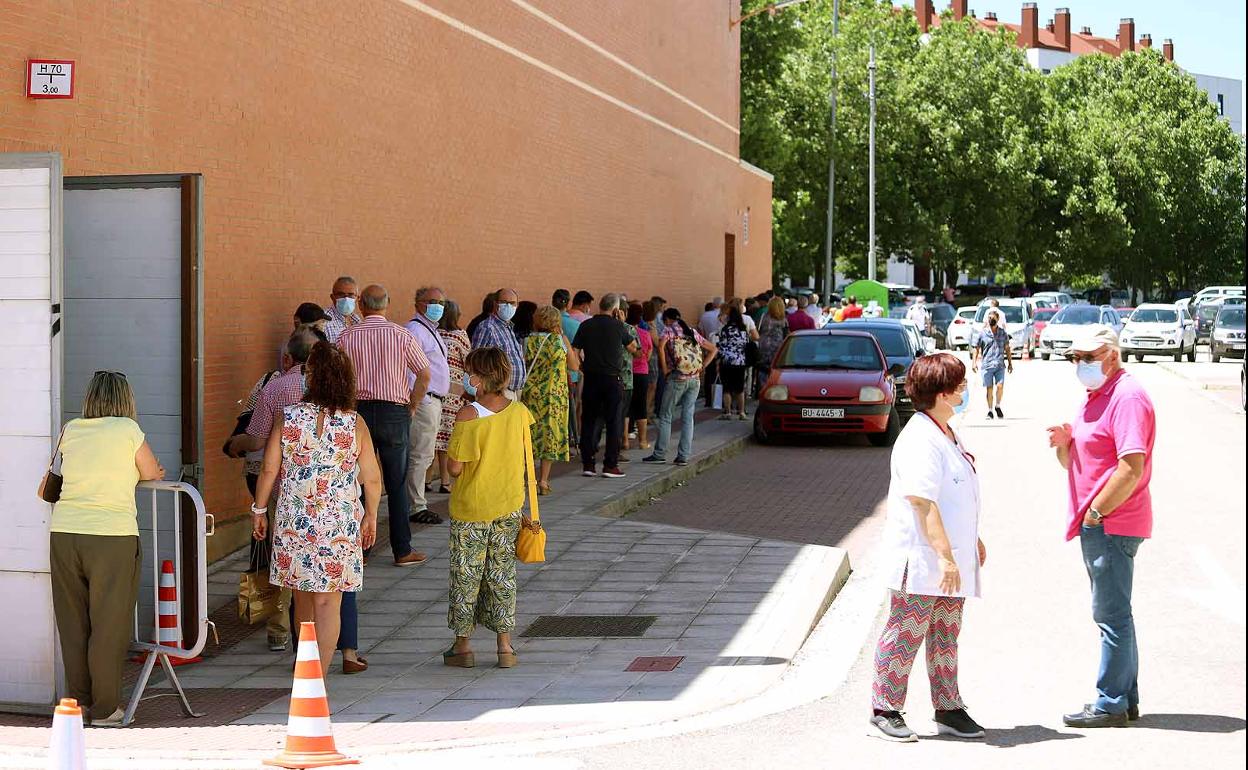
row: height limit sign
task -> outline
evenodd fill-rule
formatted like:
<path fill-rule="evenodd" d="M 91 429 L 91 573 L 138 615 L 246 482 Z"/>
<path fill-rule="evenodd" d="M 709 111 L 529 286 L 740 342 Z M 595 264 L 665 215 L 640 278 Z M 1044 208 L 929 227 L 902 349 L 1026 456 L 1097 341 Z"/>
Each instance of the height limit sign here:
<path fill-rule="evenodd" d="M 28 98 L 45 99 L 68 99 L 73 98 L 75 62 L 71 60 L 30 59 L 28 63 L 27 94 Z"/>

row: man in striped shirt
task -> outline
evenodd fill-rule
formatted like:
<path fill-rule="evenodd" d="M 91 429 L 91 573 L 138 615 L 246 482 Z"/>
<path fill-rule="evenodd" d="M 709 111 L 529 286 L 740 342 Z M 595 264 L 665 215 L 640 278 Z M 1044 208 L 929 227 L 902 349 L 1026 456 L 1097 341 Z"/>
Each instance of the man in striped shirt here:
<path fill-rule="evenodd" d="M 412 550 L 409 520 L 409 500 L 405 482 L 410 444 L 410 427 L 413 416 L 428 389 L 430 378 L 430 364 L 416 339 L 405 328 L 387 320 L 385 314 L 389 300 L 385 287 L 370 284 L 360 295 L 361 322 L 345 329 L 337 342 L 351 359 L 355 370 L 357 393 L 357 410 L 369 428 L 382 470 L 389 518 L 389 537 L 396 565 L 407 566 L 423 563 L 427 555 Z M 415 376 L 409 385 L 409 373 Z"/>
<path fill-rule="evenodd" d="M 511 364 L 512 372 L 509 388 L 518 396 L 522 389 L 527 377 L 526 364 L 523 351 L 511 321 L 518 307 L 518 293 L 513 289 L 504 288 L 497 292 L 498 299 L 495 312 L 476 327 L 472 339 L 472 345 L 474 349 L 485 347 L 497 347 L 502 349 Z"/>

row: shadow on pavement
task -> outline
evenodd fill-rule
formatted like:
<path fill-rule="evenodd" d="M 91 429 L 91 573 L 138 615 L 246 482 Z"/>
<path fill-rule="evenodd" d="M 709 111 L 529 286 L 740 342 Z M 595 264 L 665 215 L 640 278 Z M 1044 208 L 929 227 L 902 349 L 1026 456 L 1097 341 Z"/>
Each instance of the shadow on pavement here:
<path fill-rule="evenodd" d="M 1133 729 L 1151 729 L 1203 733 L 1231 733 L 1245 730 L 1246 723 L 1243 718 L 1220 715 L 1194 714 L 1142 714 L 1140 720 L 1133 725 Z"/>
<path fill-rule="evenodd" d="M 1084 738 L 1084 735 L 1076 733 L 1064 733 L 1043 725 L 1020 725 L 1012 728 L 1002 729 L 986 729 L 985 743 L 990 746 L 1001 748 L 1010 748 L 1051 741 L 1057 741 Z"/>

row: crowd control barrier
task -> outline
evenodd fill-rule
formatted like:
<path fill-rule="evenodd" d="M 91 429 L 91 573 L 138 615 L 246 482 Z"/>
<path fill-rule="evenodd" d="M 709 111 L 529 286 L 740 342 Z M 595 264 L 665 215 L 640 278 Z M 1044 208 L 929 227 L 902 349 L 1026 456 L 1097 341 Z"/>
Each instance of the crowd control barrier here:
<path fill-rule="evenodd" d="M 134 637 L 131 648 L 145 654 L 144 664 L 124 714 L 123 725 L 130 725 L 157 661 L 182 702 L 187 717 L 203 716 L 193 710 L 179 681 L 170 659 L 183 660 L 197 657 L 204 647 L 211 624 L 208 618 L 206 538 L 213 534 L 215 523 L 211 514 L 206 513 L 204 503 L 198 491 L 188 483 L 169 481 L 148 481 L 139 483 L 139 499 L 144 498 L 143 491 L 150 491 L 150 530 L 143 528 L 144 566 L 150 561 L 152 578 L 151 617 L 150 633 L 140 622 L 146 609 L 142 590 L 134 612 Z M 174 578 L 178 600 L 174 603 L 177 615 L 177 627 L 186 631 L 175 638 L 185 640 L 189 636 L 195 640 L 189 648 L 161 643 L 159 630 L 161 626 L 160 570 L 162 561 L 171 558 L 174 563 Z M 185 623 L 183 614 L 185 606 L 193 608 L 193 623 Z M 186 570 L 189 566 L 193 579 L 188 582 L 192 593 L 187 594 Z M 195 510 L 184 512 L 184 500 L 190 502 Z M 162 554 L 162 531 L 166 537 Z M 189 595 L 194 601 L 186 602 Z"/>

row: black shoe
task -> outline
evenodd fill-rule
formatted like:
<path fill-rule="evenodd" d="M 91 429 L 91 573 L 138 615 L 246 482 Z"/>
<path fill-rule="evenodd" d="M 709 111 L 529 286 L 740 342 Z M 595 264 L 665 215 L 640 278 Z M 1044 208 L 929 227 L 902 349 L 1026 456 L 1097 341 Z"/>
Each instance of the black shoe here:
<path fill-rule="evenodd" d="M 937 710 L 934 717 L 938 730 L 938 734 L 955 736 L 961 738 L 982 738 L 985 734 L 984 729 L 970 718 L 964 708 L 955 710 Z"/>
<path fill-rule="evenodd" d="M 987 419 L 991 420 L 994 419 L 994 412 L 990 409 L 987 414 Z"/>
<path fill-rule="evenodd" d="M 1003 419 L 1004 415 L 1002 410 L 999 406 L 995 408 L 995 413 L 997 417 Z"/>
<path fill-rule="evenodd" d="M 644 463 L 657 464 L 663 464 L 667 461 L 652 454 L 643 458 L 642 461 Z"/>
<path fill-rule="evenodd" d="M 690 462 L 684 458 L 676 458 L 674 461 L 674 465 L 679 466 L 687 466 Z"/>
<path fill-rule="evenodd" d="M 1067 727 L 1088 728 L 1127 727 L 1129 718 L 1127 712 L 1112 714 L 1098 710 L 1091 704 L 1086 704 L 1081 712 L 1064 715 L 1063 722 Z"/>
<path fill-rule="evenodd" d="M 413 523 L 427 525 L 434 525 L 441 524 L 443 521 L 439 515 L 427 509 L 423 509 L 409 515 L 409 521 Z"/>
<path fill-rule="evenodd" d="M 917 736 L 905 723 L 899 711 L 887 711 L 871 717 L 869 722 L 877 731 L 876 735 L 886 740 L 897 742 L 914 742 L 918 740 Z"/>
<path fill-rule="evenodd" d="M 1136 705 L 1129 706 L 1127 713 L 1128 717 L 1128 721 L 1134 722 L 1140 720 L 1140 713 L 1138 704 Z"/>

